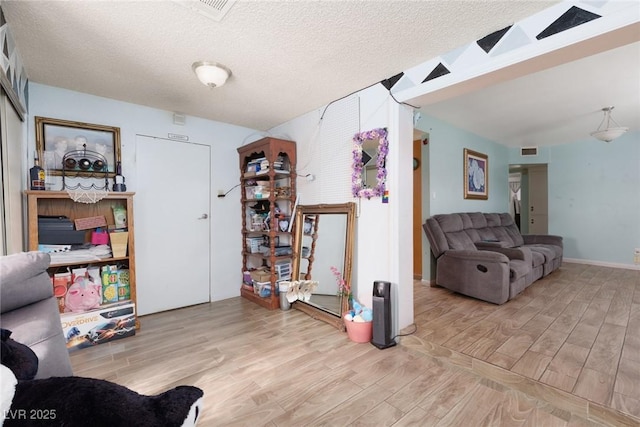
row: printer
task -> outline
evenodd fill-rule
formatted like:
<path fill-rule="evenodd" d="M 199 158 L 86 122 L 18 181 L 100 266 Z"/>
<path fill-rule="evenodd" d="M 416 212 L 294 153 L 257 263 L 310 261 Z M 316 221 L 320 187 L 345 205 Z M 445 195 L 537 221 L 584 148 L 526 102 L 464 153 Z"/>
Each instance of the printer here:
<path fill-rule="evenodd" d="M 75 230 L 73 222 L 67 216 L 56 216 L 38 215 L 38 244 L 45 244 L 67 245 L 78 244 L 84 244 L 86 231 L 82 230 Z"/>

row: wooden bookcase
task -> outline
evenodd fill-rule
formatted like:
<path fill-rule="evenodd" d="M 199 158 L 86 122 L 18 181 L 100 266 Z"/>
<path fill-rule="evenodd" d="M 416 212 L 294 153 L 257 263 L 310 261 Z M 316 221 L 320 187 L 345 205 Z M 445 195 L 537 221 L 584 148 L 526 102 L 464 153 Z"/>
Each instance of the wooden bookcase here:
<path fill-rule="evenodd" d="M 296 198 L 296 142 L 268 137 L 238 148 L 240 172 L 242 231 L 242 274 L 244 279 L 241 285 L 241 295 L 246 298 L 268 309 L 279 309 L 279 298 L 277 293 L 278 281 L 290 279 L 281 273 L 288 266 L 291 273 L 294 233 L 287 228 L 295 216 L 293 211 Z M 258 285 L 254 282 L 248 284 L 247 277 L 251 272 L 260 267 L 267 268 L 268 279 Z M 259 292 L 260 286 L 269 288 L 268 295 L 266 291 Z"/>
<path fill-rule="evenodd" d="M 53 216 L 66 216 L 72 221 L 81 218 L 87 218 L 97 216 L 104 216 L 109 224 L 114 224 L 113 207 L 126 207 L 126 220 L 128 237 L 127 242 L 127 250 L 125 256 L 106 258 L 98 260 L 58 263 L 52 262 L 49 268 L 50 274 L 62 269 L 85 266 L 89 264 L 96 266 L 119 264 L 127 265 L 129 270 L 130 302 L 136 303 L 136 281 L 133 197 L 135 193 L 131 192 L 111 192 L 103 199 L 95 203 L 89 204 L 74 202 L 65 191 L 26 191 L 28 210 L 28 250 L 33 251 L 38 251 L 39 242 L 38 229 L 38 215 Z M 90 242 L 92 229 L 86 230 L 85 242 Z M 139 323 L 136 317 L 136 327 L 139 328 Z M 95 310 L 103 309 L 103 306 Z"/>

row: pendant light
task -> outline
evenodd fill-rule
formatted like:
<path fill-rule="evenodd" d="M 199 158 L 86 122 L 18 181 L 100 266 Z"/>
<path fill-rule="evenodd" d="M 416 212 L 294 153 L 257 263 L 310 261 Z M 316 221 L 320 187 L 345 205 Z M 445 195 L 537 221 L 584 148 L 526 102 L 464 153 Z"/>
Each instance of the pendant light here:
<path fill-rule="evenodd" d="M 611 112 L 614 108 L 613 106 L 609 107 L 601 108 L 604 113 L 604 117 L 597 130 L 590 133 L 590 135 L 604 142 L 608 143 L 624 134 L 624 133 L 628 131 L 628 127 L 620 127 L 618 123 L 611 117 Z M 612 122 L 616 127 L 610 127 Z"/>

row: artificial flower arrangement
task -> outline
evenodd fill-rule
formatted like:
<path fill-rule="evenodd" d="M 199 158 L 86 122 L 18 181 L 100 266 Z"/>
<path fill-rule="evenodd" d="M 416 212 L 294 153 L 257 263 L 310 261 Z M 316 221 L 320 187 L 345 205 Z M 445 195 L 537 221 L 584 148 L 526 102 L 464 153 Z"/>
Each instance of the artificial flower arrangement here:
<path fill-rule="evenodd" d="M 369 131 L 358 133 L 353 137 L 354 147 L 353 151 L 352 186 L 352 191 L 353 197 L 366 197 L 368 200 L 372 197 L 380 197 L 384 195 L 387 172 L 385 165 L 386 157 L 388 153 L 388 145 L 387 132 L 386 128 L 380 128 Z M 362 145 L 365 140 L 372 140 L 377 138 L 379 141 L 377 152 L 376 164 L 377 168 L 376 185 L 372 188 L 364 188 L 362 177 L 363 168 L 362 153 Z"/>
<path fill-rule="evenodd" d="M 338 286 L 338 290 L 337 294 L 338 296 L 347 297 L 350 301 L 352 298 L 352 296 L 350 284 L 347 284 L 338 268 L 334 266 L 330 267 L 332 273 L 336 278 L 336 282 Z"/>

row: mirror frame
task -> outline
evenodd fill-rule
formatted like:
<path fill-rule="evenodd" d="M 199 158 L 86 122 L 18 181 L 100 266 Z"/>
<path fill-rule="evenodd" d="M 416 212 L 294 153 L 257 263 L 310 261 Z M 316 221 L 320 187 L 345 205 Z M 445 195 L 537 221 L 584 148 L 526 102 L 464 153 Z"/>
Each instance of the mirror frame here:
<path fill-rule="evenodd" d="M 364 197 L 368 199 L 372 197 L 381 197 L 384 195 L 387 172 L 385 163 L 389 148 L 387 137 L 388 133 L 386 128 L 378 128 L 355 134 L 353 138 L 353 144 L 352 183 L 352 193 L 354 197 Z M 363 180 L 363 164 L 362 160 L 363 142 L 367 140 L 374 140 L 378 138 L 378 143 L 376 163 L 377 173 L 377 181 L 375 187 L 365 187 Z"/>
<path fill-rule="evenodd" d="M 343 279 L 347 285 L 351 286 L 355 225 L 355 212 L 356 206 L 354 202 L 349 202 L 342 204 L 298 205 L 295 214 L 295 229 L 293 251 L 292 280 L 299 280 L 300 270 L 301 242 L 302 242 L 304 219 L 304 214 L 346 214 L 347 218 L 345 242 Z M 342 296 L 340 305 L 341 309 L 340 315 L 336 315 L 302 301 L 295 301 L 292 306 L 316 319 L 321 320 L 334 326 L 343 332 L 346 328 L 342 317 L 349 309 L 349 305 L 348 298 Z"/>

